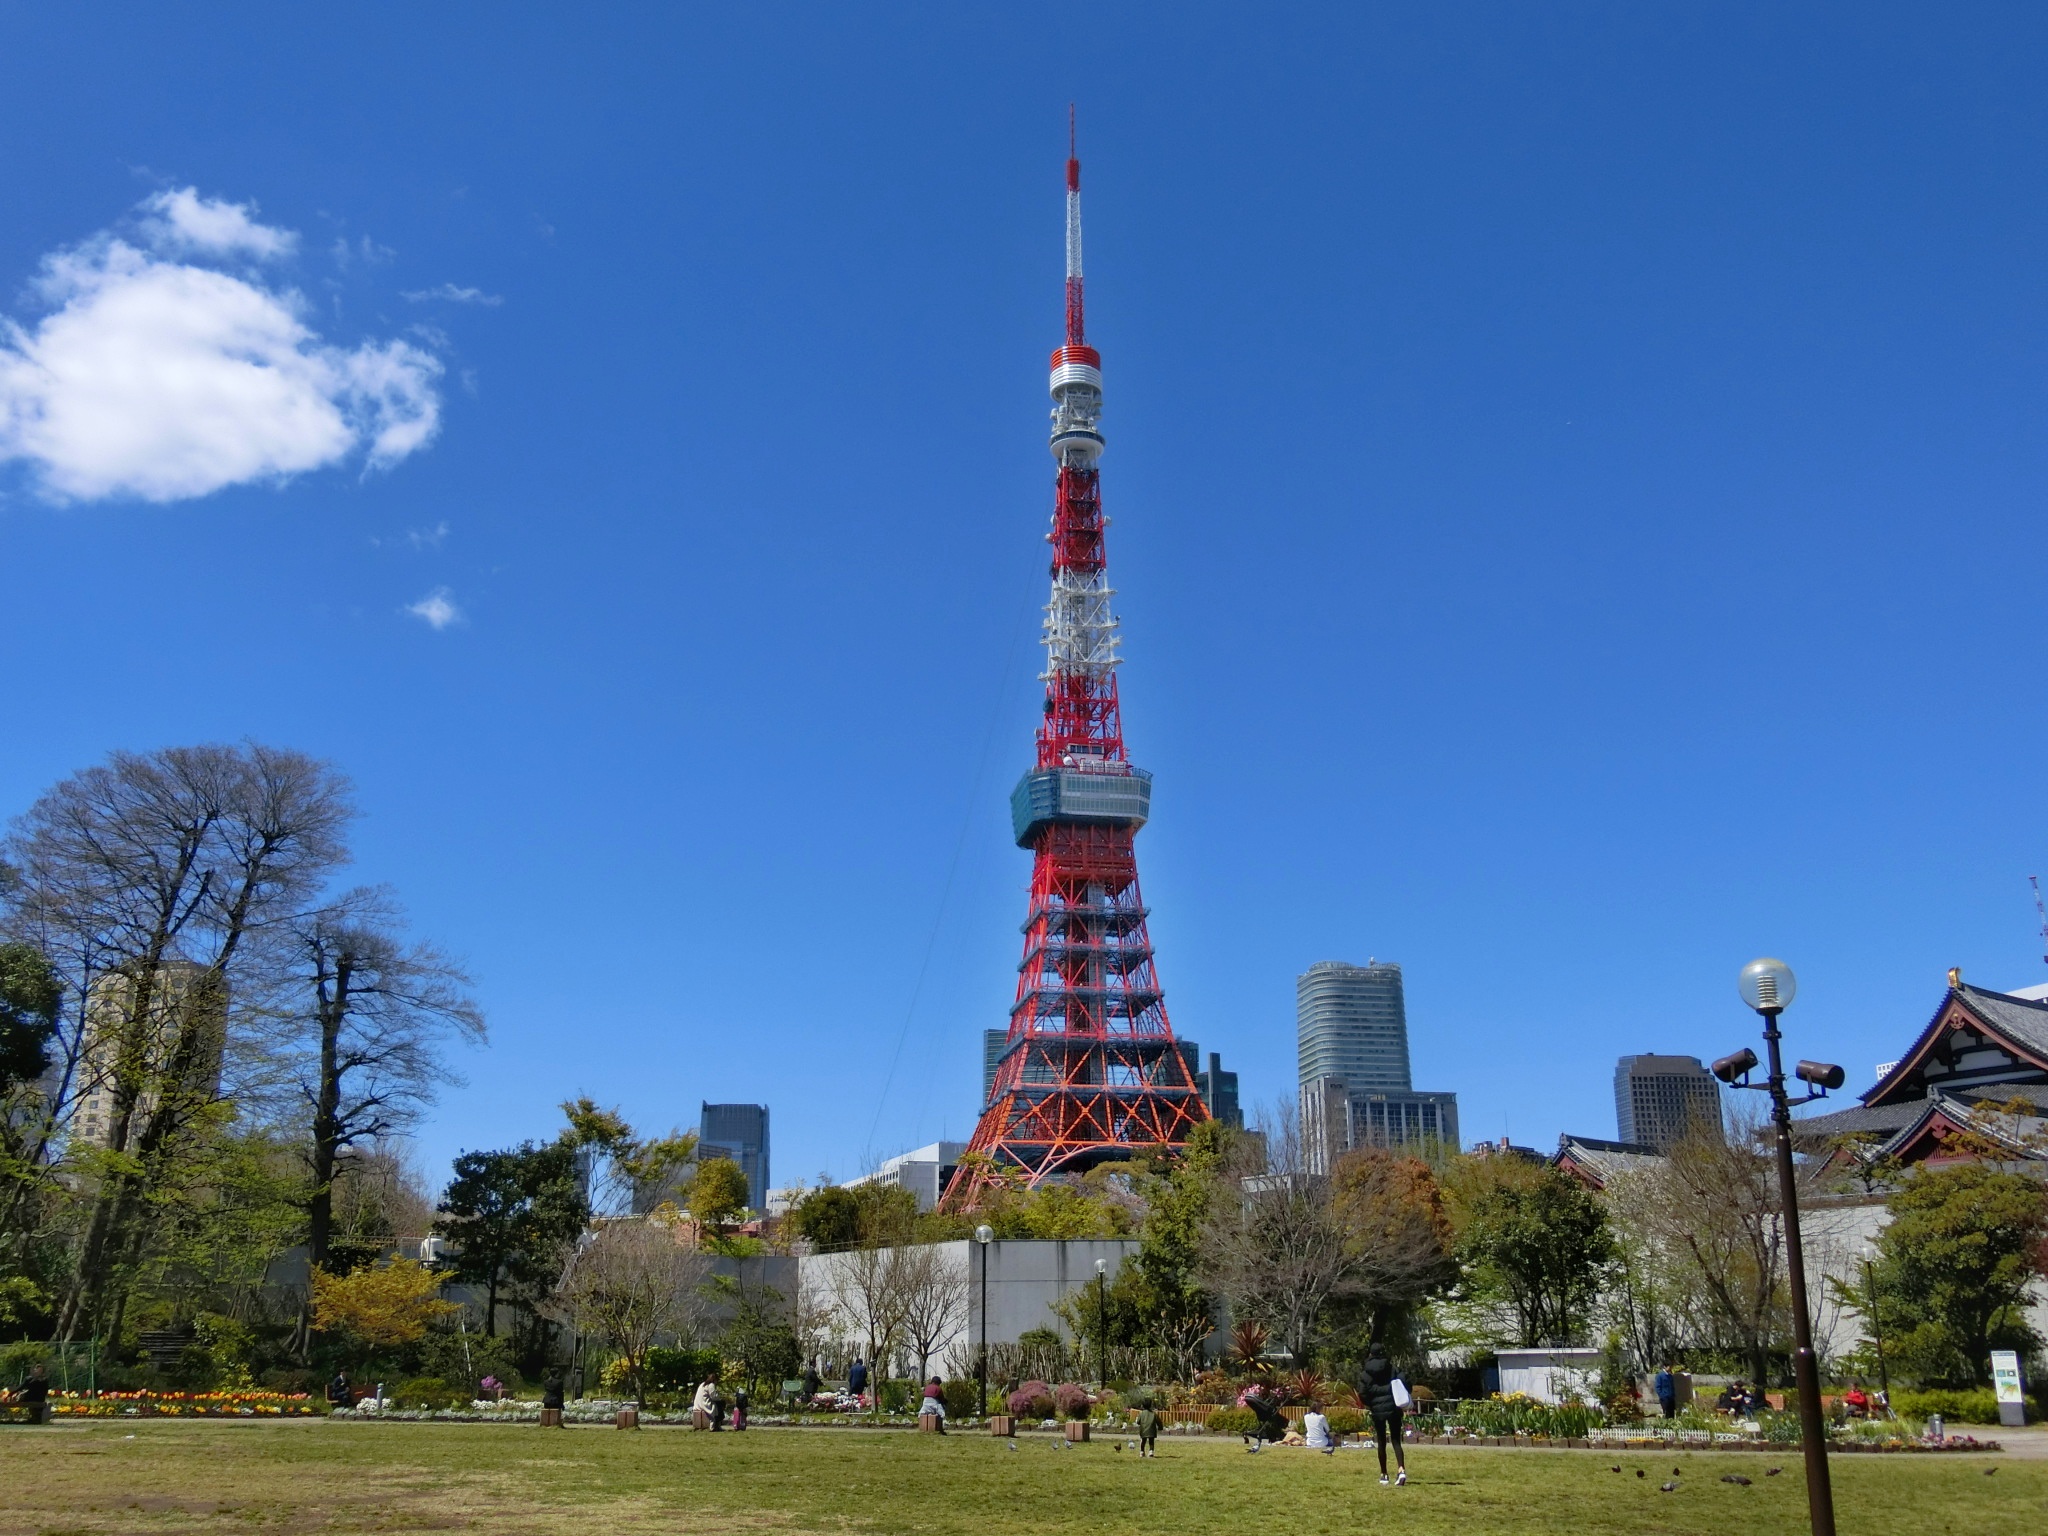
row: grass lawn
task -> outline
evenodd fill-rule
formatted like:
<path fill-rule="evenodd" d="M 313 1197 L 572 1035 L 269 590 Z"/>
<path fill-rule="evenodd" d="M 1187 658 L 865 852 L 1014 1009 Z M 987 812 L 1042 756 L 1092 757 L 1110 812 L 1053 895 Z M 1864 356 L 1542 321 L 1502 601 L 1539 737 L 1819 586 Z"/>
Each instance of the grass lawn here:
<path fill-rule="evenodd" d="M 199 1531 L 344 1533 L 478 1530 L 510 1536 L 600 1536 L 729 1531 L 934 1533 L 938 1536 L 1177 1536 L 1210 1531 L 1354 1535 L 1366 1523 L 1414 1536 L 1488 1536 L 1492 1533 L 1697 1533 L 1701 1536 L 1769 1536 L 1806 1530 L 1803 1476 L 1796 1456 L 1416 1449 L 1409 1487 L 1380 1489 L 1372 1453 L 1346 1450 L 1333 1457 L 1275 1447 L 1255 1457 L 1220 1439 L 1164 1440 L 1158 1460 L 1142 1461 L 1104 1440 L 1066 1450 L 1037 1435 L 1009 1443 L 963 1433 L 943 1438 L 884 1431 L 758 1429 L 744 1434 L 419 1424 L 129 1422 L 0 1429 L 0 1533 L 10 1536 Z M 1849 1456 L 1833 1463 L 1841 1530 L 1890 1535 L 2048 1530 L 2048 1462 L 1961 1456 Z M 1748 1487 L 1720 1482 L 1729 1471 L 1754 1479 Z M 1679 1490 L 1660 1491 L 1677 1466 Z"/>

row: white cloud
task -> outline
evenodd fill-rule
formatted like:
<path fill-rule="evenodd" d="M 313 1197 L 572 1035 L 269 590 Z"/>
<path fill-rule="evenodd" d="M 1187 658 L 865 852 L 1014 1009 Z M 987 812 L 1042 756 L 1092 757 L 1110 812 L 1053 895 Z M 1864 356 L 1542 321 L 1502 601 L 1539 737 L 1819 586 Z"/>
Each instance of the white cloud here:
<path fill-rule="evenodd" d="M 406 539 L 414 550 L 437 549 L 444 542 L 450 531 L 450 524 L 445 520 L 441 520 L 430 528 L 408 530 Z"/>
<path fill-rule="evenodd" d="M 124 495 L 164 503 L 250 482 L 277 481 L 338 462 L 361 449 L 372 468 L 386 468 L 428 444 L 439 429 L 441 362 L 428 349 L 397 339 L 346 349 L 325 343 L 305 322 L 306 306 L 298 293 L 204 264 L 239 255 L 270 257 L 288 254 L 295 236 L 255 223 L 244 206 L 203 200 L 188 190 L 159 194 L 142 204 L 144 250 L 108 233 L 47 257 L 33 290 L 49 310 L 30 327 L 0 319 L 0 461 L 21 460 L 50 500 L 85 500 Z"/>
<path fill-rule="evenodd" d="M 404 612 L 422 620 L 435 630 L 440 631 L 464 621 L 465 615 L 453 600 L 449 588 L 438 586 L 417 602 L 406 606 Z"/>
<path fill-rule="evenodd" d="M 254 222 L 255 205 L 205 199 L 189 187 L 155 194 L 141 205 L 144 214 L 140 226 L 146 241 L 156 249 L 218 257 L 247 254 L 264 260 L 290 255 L 298 241 L 294 233 Z"/>
<path fill-rule="evenodd" d="M 450 302 L 496 306 L 503 303 L 503 295 L 492 295 L 474 287 L 466 287 L 444 282 L 433 289 L 405 291 L 401 295 L 409 301 L 416 303 L 437 300 Z"/>

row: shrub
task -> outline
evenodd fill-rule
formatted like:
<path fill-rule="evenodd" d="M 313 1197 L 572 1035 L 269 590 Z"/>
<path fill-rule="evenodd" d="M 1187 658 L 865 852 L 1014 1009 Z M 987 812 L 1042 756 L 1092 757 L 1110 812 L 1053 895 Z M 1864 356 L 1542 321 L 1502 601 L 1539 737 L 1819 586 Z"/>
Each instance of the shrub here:
<path fill-rule="evenodd" d="M 1236 1407 L 1221 1407 L 1210 1413 L 1205 1421 L 1205 1428 L 1214 1433 L 1240 1436 L 1253 1434 L 1258 1428 L 1257 1416 L 1252 1409 Z"/>
<path fill-rule="evenodd" d="M 401 1408 L 446 1409 L 455 1406 L 458 1398 L 455 1389 L 439 1377 L 415 1377 L 401 1383 L 392 1395 L 392 1400 Z"/>
<path fill-rule="evenodd" d="M 721 1361 L 717 1350 L 694 1350 L 656 1346 L 649 1349 L 642 1364 L 648 1389 L 673 1392 L 693 1392 L 704 1379 L 721 1374 Z"/>
<path fill-rule="evenodd" d="M 950 1380 L 945 1383 L 943 1389 L 943 1399 L 948 1417 L 955 1419 L 978 1416 L 982 1408 L 978 1392 L 978 1383 L 972 1378 Z"/>
<path fill-rule="evenodd" d="M 1999 1420 L 1995 1393 L 1988 1389 L 1903 1391 L 1892 1394 L 1891 1402 L 1894 1412 L 1904 1418 L 1924 1419 L 1939 1413 L 1947 1423 L 1997 1424 Z M 1788 1410 L 1793 1404 L 1788 1400 Z"/>
<path fill-rule="evenodd" d="M 1045 1382 L 1033 1380 L 1025 1382 L 1007 1396 L 1006 1405 L 1013 1416 L 1043 1419 L 1052 1416 L 1055 1406 L 1051 1386 Z"/>
<path fill-rule="evenodd" d="M 881 1382 L 878 1391 L 879 1405 L 884 1413 L 900 1414 L 909 1412 L 916 1394 L 913 1390 L 915 1384 L 906 1379 L 891 1379 Z"/>
<path fill-rule="evenodd" d="M 1339 1407 L 1328 1410 L 1326 1414 L 1333 1436 L 1340 1438 L 1361 1433 L 1366 1427 L 1366 1415 L 1357 1408 Z"/>
<path fill-rule="evenodd" d="M 1060 1416 L 1070 1420 L 1086 1420 L 1092 1411 L 1093 1399 L 1087 1389 L 1074 1383 L 1063 1383 L 1054 1390 L 1054 1404 Z"/>

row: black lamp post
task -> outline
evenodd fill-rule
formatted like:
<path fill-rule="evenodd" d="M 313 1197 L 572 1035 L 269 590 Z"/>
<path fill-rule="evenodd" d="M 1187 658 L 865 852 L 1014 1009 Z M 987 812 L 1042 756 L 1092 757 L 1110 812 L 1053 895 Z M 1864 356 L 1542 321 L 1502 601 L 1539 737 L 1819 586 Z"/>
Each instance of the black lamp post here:
<path fill-rule="evenodd" d="M 979 1347 L 977 1359 L 978 1399 L 978 1412 L 985 1416 L 987 1412 L 987 1272 L 989 1246 L 994 1237 L 993 1228 L 983 1223 L 975 1229 L 974 1236 L 980 1255 L 979 1316 Z"/>
<path fill-rule="evenodd" d="M 1106 1274 L 1108 1265 L 1106 1259 L 1098 1258 L 1095 1262 L 1098 1285 L 1098 1344 L 1099 1388 L 1106 1392 L 1107 1350 L 1106 1311 Z"/>
<path fill-rule="evenodd" d="M 1845 1075 L 1841 1066 L 1801 1060 L 1794 1073 L 1813 1090 L 1797 1102 L 1788 1099 L 1780 1052 L 1779 1016 L 1794 998 L 1797 983 L 1789 967 L 1775 959 L 1758 959 L 1742 969 L 1739 982 L 1742 999 L 1764 1019 L 1768 1080 L 1762 1085 L 1748 1083 L 1748 1073 L 1759 1064 L 1755 1052 L 1746 1048 L 1714 1063 L 1714 1075 L 1732 1086 L 1767 1091 L 1771 1100 L 1795 1339 L 1794 1374 L 1798 1400 L 1812 1536 L 1836 1536 L 1816 1359 L 1812 1341 L 1791 1142 L 1790 1106 L 1825 1096 L 1827 1089 L 1841 1086 Z"/>

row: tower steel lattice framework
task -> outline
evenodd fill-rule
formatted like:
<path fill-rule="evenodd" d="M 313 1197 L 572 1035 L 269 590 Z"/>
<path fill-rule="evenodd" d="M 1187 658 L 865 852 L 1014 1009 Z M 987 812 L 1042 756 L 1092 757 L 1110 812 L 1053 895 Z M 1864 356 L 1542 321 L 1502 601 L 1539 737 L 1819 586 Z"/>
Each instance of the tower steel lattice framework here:
<path fill-rule="evenodd" d="M 1130 764 L 1123 739 L 1116 672 L 1120 644 L 1107 575 L 1098 463 L 1103 448 L 1100 356 L 1085 340 L 1079 162 L 1071 150 L 1067 164 L 1066 343 L 1051 355 L 1052 452 L 1058 464 L 1051 533 L 1051 596 L 1044 613 L 1045 695 L 1034 763 L 1011 793 L 1016 842 L 1034 853 L 1033 875 L 1019 979 L 1005 1046 L 982 1117 L 946 1199 L 949 1209 L 971 1209 L 993 1185 L 1082 1170 L 1141 1146 L 1181 1144 L 1207 1111 L 1172 1032 L 1157 975 L 1135 860 L 1134 836 L 1148 818 L 1152 775 Z"/>

